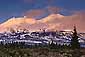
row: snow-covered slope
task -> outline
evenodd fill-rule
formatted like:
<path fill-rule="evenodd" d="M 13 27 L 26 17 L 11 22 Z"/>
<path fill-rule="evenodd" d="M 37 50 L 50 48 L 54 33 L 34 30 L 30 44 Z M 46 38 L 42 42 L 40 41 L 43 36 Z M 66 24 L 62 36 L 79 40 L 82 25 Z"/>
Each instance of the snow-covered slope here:
<path fill-rule="evenodd" d="M 40 20 L 33 18 L 21 17 L 8 19 L 7 21 L 1 24 L 0 25 L 0 32 L 7 31 L 11 30 L 9 29 L 11 28 L 16 30 L 17 29 L 26 29 L 30 31 L 40 31 L 40 29 L 46 29 L 47 31 L 52 30 L 69 30 L 73 29 L 73 26 L 76 25 L 78 31 L 84 32 L 85 31 L 85 27 L 83 26 L 85 23 L 83 19 L 82 17 L 81 19 L 82 15 L 78 14 L 76 14 L 68 16 L 64 16 L 60 14 L 51 14 L 46 17 L 39 19 Z"/>

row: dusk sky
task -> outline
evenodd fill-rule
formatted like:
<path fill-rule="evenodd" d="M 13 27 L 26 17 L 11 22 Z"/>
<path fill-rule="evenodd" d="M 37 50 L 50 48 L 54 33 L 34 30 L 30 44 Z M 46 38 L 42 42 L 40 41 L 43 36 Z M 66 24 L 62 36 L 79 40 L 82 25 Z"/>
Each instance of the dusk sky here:
<path fill-rule="evenodd" d="M 5 21 L 10 18 L 14 16 L 14 17 L 18 17 L 23 16 L 27 14 L 28 14 L 28 16 L 32 15 L 31 12 L 35 10 L 36 11 L 37 10 L 41 10 L 39 11 L 43 10 L 47 10 L 50 6 L 50 8 L 54 7 L 55 8 L 60 8 L 61 10 L 60 9 L 58 13 L 65 15 L 73 14 L 71 13 L 74 11 L 84 11 L 85 9 L 85 0 L 0 0 L 0 23 Z M 39 12 L 42 14 L 39 15 L 39 14 L 32 17 L 36 17 L 38 19 L 46 16 L 50 13 L 46 11 L 47 12 L 42 13 L 43 12 Z M 57 12 L 53 10 L 55 14 Z"/>

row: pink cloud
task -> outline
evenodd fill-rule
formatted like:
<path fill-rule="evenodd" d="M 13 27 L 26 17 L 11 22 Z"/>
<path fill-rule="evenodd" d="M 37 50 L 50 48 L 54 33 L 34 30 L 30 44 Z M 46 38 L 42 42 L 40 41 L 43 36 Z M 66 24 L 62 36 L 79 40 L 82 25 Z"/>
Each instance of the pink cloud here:
<path fill-rule="evenodd" d="M 47 9 L 49 13 L 59 13 L 57 12 L 61 10 L 61 8 L 53 6 L 48 6 Z"/>
<path fill-rule="evenodd" d="M 29 10 L 22 14 L 30 18 L 34 18 L 39 17 L 39 18 L 44 16 L 47 15 L 51 14 L 58 13 L 59 9 L 60 11 L 61 9 L 57 7 L 48 6 L 48 7 L 41 9 L 39 9 Z"/>
<path fill-rule="evenodd" d="M 33 18 L 44 15 L 46 12 L 45 10 L 37 9 L 35 10 L 30 10 L 23 14 L 26 16 L 30 18 Z"/>

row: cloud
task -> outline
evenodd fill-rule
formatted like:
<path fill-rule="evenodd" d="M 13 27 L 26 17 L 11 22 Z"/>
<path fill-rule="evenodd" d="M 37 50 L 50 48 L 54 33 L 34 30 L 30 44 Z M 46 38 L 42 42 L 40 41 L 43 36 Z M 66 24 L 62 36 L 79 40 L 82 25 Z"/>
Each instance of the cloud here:
<path fill-rule="evenodd" d="M 35 9 L 37 10 L 30 10 L 23 14 L 29 18 L 39 18 L 46 14 L 47 12 L 45 10 L 39 9 Z"/>
<path fill-rule="evenodd" d="M 33 18 L 40 19 L 40 18 L 48 16 L 48 15 L 58 13 L 61 9 L 57 7 L 48 6 L 42 9 L 35 9 L 29 10 L 22 14 L 28 17 L 29 18 Z"/>
<path fill-rule="evenodd" d="M 61 9 L 61 8 L 53 6 L 48 6 L 47 9 L 49 13 L 58 13 Z"/>

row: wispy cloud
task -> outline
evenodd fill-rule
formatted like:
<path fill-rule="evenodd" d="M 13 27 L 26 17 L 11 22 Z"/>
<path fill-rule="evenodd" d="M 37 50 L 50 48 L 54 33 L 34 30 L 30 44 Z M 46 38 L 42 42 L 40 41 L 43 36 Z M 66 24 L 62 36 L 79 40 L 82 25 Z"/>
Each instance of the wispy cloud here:
<path fill-rule="evenodd" d="M 29 18 L 34 18 L 39 19 L 43 17 L 45 17 L 51 14 L 57 13 L 62 9 L 57 7 L 52 6 L 54 7 L 50 6 L 47 6 L 47 7 L 40 9 L 35 9 L 29 10 L 23 13 L 23 15 L 27 16 Z"/>
<path fill-rule="evenodd" d="M 37 10 L 30 10 L 23 14 L 29 18 L 39 18 L 46 14 L 47 12 L 45 10 L 39 9 L 35 9 Z"/>

